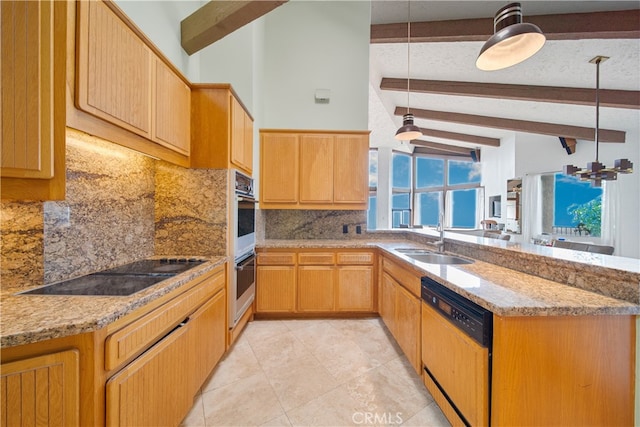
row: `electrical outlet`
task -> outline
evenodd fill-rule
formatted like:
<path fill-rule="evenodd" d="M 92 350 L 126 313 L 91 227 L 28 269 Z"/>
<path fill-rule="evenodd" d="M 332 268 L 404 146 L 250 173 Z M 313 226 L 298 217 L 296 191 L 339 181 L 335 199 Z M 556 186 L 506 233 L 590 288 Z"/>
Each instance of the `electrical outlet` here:
<path fill-rule="evenodd" d="M 343 228 L 342 230 L 343 234 L 347 234 L 348 232 L 348 226 L 349 225 L 345 224 L 344 223 Z"/>
<path fill-rule="evenodd" d="M 356 232 L 357 234 L 361 234 L 362 232 L 362 227 L 359 225 L 357 225 L 356 228 Z"/>

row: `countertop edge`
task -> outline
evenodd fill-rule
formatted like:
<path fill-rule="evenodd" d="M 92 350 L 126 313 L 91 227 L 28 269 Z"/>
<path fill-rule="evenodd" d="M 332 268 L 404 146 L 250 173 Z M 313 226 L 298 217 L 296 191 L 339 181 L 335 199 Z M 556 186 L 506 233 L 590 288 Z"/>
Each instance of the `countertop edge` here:
<path fill-rule="evenodd" d="M 103 328 L 139 308 L 173 291 L 222 265 L 228 261 L 227 257 L 205 257 L 206 262 L 188 271 L 166 280 L 130 296 L 124 297 L 98 296 L 62 296 L 48 295 L 44 296 L 8 294 L 2 295 L 0 306 L 5 306 L 2 310 L 0 348 L 6 348 L 35 343 L 51 339 L 62 338 L 96 331 Z M 73 301 L 77 302 L 82 298 L 88 298 L 98 303 L 107 303 L 112 300 L 113 309 L 105 308 L 96 311 L 94 316 L 86 316 L 82 321 L 55 324 L 51 325 L 45 318 L 41 327 L 28 325 L 22 328 L 16 328 L 13 332 L 5 323 L 7 315 L 13 318 L 17 317 L 16 313 L 6 313 L 7 304 L 15 304 L 20 298 L 24 304 L 29 298 L 33 300 L 45 301 L 47 299 L 63 304 Z"/>

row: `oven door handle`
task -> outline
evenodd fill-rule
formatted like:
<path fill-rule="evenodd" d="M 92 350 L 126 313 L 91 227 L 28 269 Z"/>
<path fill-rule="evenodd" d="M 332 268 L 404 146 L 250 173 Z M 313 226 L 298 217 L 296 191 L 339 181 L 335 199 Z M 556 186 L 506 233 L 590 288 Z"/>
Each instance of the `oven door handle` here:
<path fill-rule="evenodd" d="M 253 203 L 257 203 L 257 200 L 254 198 L 243 196 L 237 196 L 237 200 L 240 202 L 246 202 Z"/>
<path fill-rule="evenodd" d="M 252 254 L 240 262 L 235 266 L 236 271 L 243 271 L 249 264 L 253 264 L 255 259 L 255 255 Z"/>

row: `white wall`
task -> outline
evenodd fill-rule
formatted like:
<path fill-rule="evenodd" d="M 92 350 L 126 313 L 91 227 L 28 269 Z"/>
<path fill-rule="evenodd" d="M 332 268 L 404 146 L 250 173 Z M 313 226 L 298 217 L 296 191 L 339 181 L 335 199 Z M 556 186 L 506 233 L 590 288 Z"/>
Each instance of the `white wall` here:
<path fill-rule="evenodd" d="M 482 184 L 485 188 L 485 218 L 489 218 L 489 197 L 500 195 L 504 212 L 505 207 L 507 187 L 507 180 L 518 177 L 515 172 L 515 134 L 509 137 L 501 139 L 501 143 L 500 147 L 482 147 L 481 152 L 482 178 Z M 498 222 L 504 222 L 504 215 L 502 220 Z"/>
<path fill-rule="evenodd" d="M 204 1 L 148 1 L 126 0 L 114 0 L 123 11 L 142 31 L 185 76 L 188 80 L 195 82 L 199 81 L 200 61 L 198 54 L 190 56 L 181 48 L 180 22 L 204 4 Z"/>
<path fill-rule="evenodd" d="M 370 1 L 291 1 L 274 10 L 265 16 L 264 82 L 268 82 L 263 89 L 262 110 L 265 118 L 260 127 L 273 128 L 357 130 L 367 129 L 370 15 Z M 316 104 L 314 97 L 316 89 L 330 89 L 331 96 L 329 104 Z"/>
<path fill-rule="evenodd" d="M 255 46 L 255 33 L 263 30 L 253 22 L 237 30 L 200 51 L 200 82 L 205 83 L 213 82 L 218 83 L 230 83 L 246 107 L 253 116 L 255 110 L 254 103 L 254 96 L 255 92 L 253 76 L 257 73 L 254 66 Z"/>

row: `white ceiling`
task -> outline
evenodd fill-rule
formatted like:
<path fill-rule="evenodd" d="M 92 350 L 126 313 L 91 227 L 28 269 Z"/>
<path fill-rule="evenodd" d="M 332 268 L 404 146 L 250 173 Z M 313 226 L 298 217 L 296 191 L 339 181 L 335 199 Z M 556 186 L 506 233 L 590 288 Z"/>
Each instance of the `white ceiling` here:
<path fill-rule="evenodd" d="M 411 43 L 410 78 L 415 79 L 594 88 L 596 67 L 588 62 L 593 56 L 604 55 L 612 58 L 601 64 L 600 88 L 640 91 L 640 39 L 548 40 L 540 52 L 522 63 L 503 70 L 488 72 L 475 69 L 475 59 L 484 42 Z M 484 98 L 436 95 L 412 93 L 410 97 L 410 107 L 415 108 L 590 127 L 595 127 L 595 111 L 594 107 L 523 101 L 510 101 Z M 394 114 L 395 106 L 407 106 L 407 92 L 380 91 L 381 77 L 407 78 L 407 43 L 402 43 L 370 44 L 370 119 L 372 146 L 397 146 L 393 136 L 403 120 Z M 492 18 L 496 11 L 509 2 L 483 1 L 425 1 L 411 0 L 411 18 L 412 22 L 485 17 Z M 524 21 L 531 15 L 638 9 L 640 2 L 598 1 L 522 1 Z M 600 128 L 622 130 L 637 136 L 640 132 L 640 110 L 600 108 Z M 372 24 L 407 22 L 407 1 L 372 1 Z M 499 138 L 511 135 L 510 131 L 417 119 L 415 124 L 420 127 Z M 429 141 L 465 146 L 472 145 L 459 142 L 428 137 Z"/>

